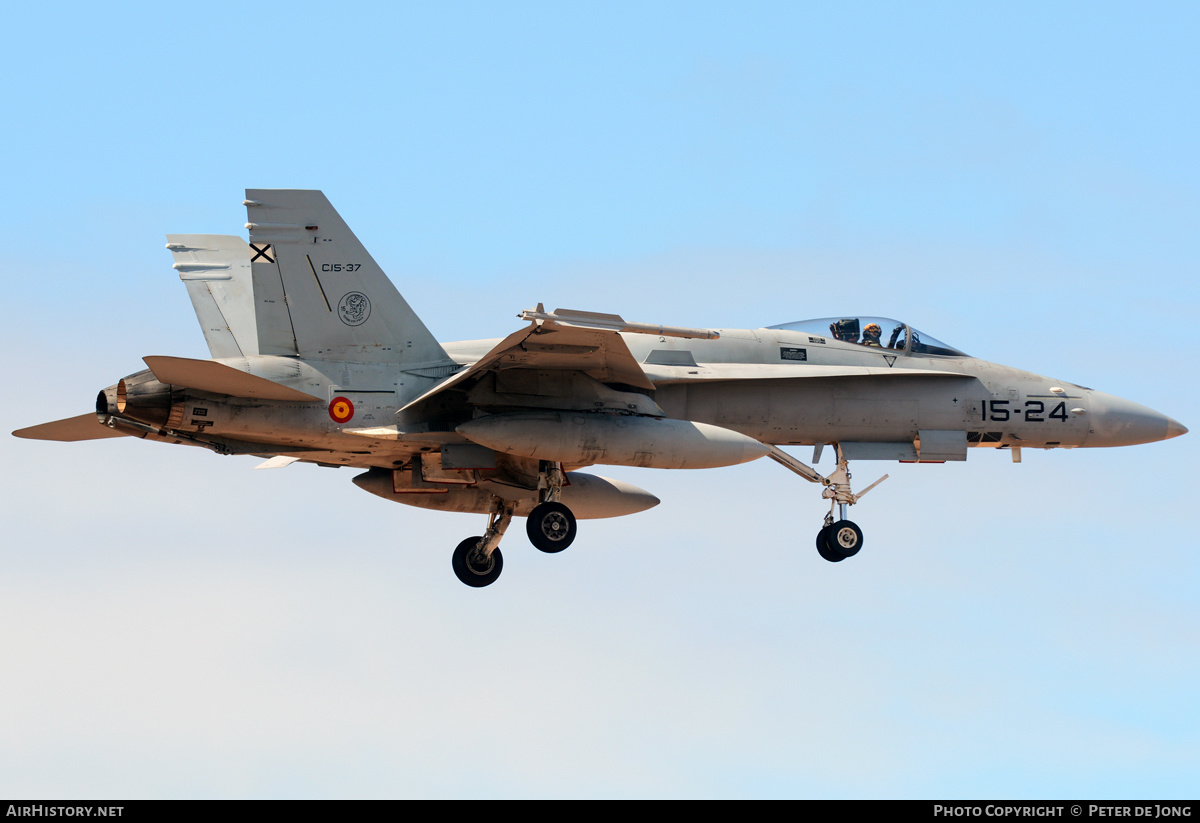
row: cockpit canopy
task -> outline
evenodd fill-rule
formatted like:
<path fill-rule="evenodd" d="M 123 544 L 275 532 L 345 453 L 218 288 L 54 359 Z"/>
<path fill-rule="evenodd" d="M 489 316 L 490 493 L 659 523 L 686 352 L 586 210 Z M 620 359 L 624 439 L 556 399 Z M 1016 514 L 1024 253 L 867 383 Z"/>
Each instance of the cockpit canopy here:
<path fill-rule="evenodd" d="M 902 322 L 887 318 L 851 315 L 847 316 L 798 321 L 773 326 L 769 328 L 793 331 L 830 338 L 865 347 L 887 349 L 905 353 L 928 355 L 957 356 L 962 357 L 968 355 L 929 336 Z"/>

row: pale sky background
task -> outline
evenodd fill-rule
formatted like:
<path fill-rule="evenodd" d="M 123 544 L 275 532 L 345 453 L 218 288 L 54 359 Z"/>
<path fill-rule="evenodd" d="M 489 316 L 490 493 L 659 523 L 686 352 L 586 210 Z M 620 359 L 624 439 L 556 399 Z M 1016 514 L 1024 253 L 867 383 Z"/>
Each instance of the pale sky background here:
<path fill-rule="evenodd" d="M 0 578 L 0 796 L 47 797 L 1195 797 L 1200 780 L 1200 572 L 1196 535 L 1200 190 L 1200 7 L 1193 3 L 503 3 L 291 4 L 19 4 L 7 8 L 0 56 L 3 165 L 5 431 L 91 410 L 97 390 L 142 367 L 142 355 L 208 356 L 165 244 L 165 233 L 244 233 L 244 187 L 322 188 L 434 333 L 444 340 L 502 336 L 520 327 L 515 313 L 539 302 L 673 325 L 751 327 L 850 312 L 898 317 L 967 353 L 1125 396 L 1181 420 L 1193 435 L 1128 449 L 1026 452 L 1022 465 L 983 449 L 944 467 L 855 463 L 856 484 L 893 475 L 851 511 L 867 537 L 858 558 L 828 565 L 812 545 L 826 507 L 817 489 L 768 461 L 706 472 L 599 469 L 655 492 L 663 504 L 632 518 L 585 522 L 568 552 L 542 556 L 513 528 L 497 585 L 472 591 L 452 576 L 449 553 L 484 520 L 391 505 L 352 486 L 353 472 L 305 466 L 254 473 L 255 459 L 121 440 L 70 445 L 2 438 L 4 540 Z"/>

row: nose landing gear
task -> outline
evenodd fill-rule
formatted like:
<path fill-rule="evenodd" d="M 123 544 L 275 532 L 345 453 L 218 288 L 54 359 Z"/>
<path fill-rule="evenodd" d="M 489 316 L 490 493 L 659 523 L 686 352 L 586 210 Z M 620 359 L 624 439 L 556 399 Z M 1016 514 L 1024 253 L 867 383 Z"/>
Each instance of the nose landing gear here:
<path fill-rule="evenodd" d="M 863 534 L 858 525 L 846 519 L 846 507 L 854 503 L 889 476 L 885 475 L 858 494 L 852 493 L 850 485 L 851 475 L 840 445 L 837 445 L 837 467 L 828 477 L 822 476 L 812 468 L 774 446 L 770 446 L 769 457 L 807 480 L 825 486 L 821 496 L 831 501 L 830 511 L 825 518 L 824 525 L 817 534 L 816 547 L 821 557 L 830 562 L 839 562 L 858 553 L 863 546 Z M 839 519 L 834 519 L 835 508 Z"/>

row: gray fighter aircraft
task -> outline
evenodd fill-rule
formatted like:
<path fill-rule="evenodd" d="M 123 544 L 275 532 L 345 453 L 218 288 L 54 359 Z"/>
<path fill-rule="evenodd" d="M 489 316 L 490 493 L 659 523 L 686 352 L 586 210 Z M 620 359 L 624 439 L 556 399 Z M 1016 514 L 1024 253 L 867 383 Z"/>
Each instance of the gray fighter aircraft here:
<path fill-rule="evenodd" d="M 267 458 L 259 469 L 300 461 L 365 469 L 353 482 L 379 497 L 424 508 L 488 515 L 485 534 L 464 539 L 452 553 L 453 571 L 468 586 L 483 587 L 497 580 L 504 564 L 498 546 L 513 516 L 526 517 L 528 538 L 542 552 L 561 552 L 576 538 L 576 520 L 627 515 L 655 506 L 659 499 L 634 485 L 577 471 L 593 464 L 676 469 L 716 468 L 768 457 L 820 487 L 831 505 L 815 541 L 820 556 L 835 563 L 856 554 L 864 544 L 862 532 L 845 511 L 887 476 L 856 493 L 851 490 L 850 460 L 965 461 L 969 447 L 1008 449 L 1017 463 L 1023 448 L 1107 447 L 1153 442 L 1184 434 L 1185 426 L 1147 407 L 1075 384 L 972 358 L 901 321 L 852 315 L 753 329 L 691 329 L 628 322 L 613 314 L 537 308 L 519 314 L 528 324 L 503 339 L 439 344 L 320 191 L 247 190 L 248 236 L 170 235 L 167 243 L 202 326 L 212 360 L 147 355 L 144 369 L 99 392 L 94 413 L 18 430 L 17 437 L 70 441 L 126 436 Z M 782 445 L 814 445 L 814 464 L 827 443 L 836 451 L 836 468 L 827 476 L 778 448 Z"/>

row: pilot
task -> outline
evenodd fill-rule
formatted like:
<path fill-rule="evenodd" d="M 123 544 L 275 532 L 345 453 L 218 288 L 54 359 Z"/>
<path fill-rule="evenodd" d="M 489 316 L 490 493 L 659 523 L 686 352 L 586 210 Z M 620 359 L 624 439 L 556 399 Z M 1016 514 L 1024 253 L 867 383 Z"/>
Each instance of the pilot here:
<path fill-rule="evenodd" d="M 862 345 L 883 348 L 880 340 L 882 332 L 881 326 L 875 323 L 870 323 L 863 329 L 863 336 Z"/>

